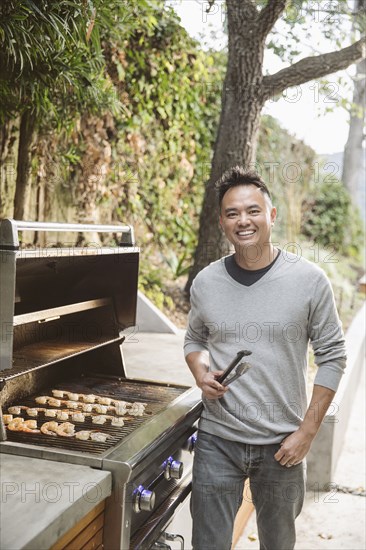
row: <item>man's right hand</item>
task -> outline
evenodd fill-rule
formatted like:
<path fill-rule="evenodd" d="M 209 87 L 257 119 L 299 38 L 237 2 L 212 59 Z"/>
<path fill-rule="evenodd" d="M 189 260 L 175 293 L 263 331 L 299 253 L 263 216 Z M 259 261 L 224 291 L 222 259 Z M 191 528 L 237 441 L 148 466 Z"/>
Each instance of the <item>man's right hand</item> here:
<path fill-rule="evenodd" d="M 222 397 L 227 392 L 229 388 L 224 386 L 217 381 L 217 378 L 222 375 L 222 371 L 216 371 L 212 372 L 207 372 L 203 374 L 203 376 L 196 380 L 198 386 L 202 391 L 205 398 L 210 399 L 217 399 Z"/>
<path fill-rule="evenodd" d="M 210 399 L 217 399 L 223 396 L 228 390 L 228 388 L 221 385 L 217 380 L 218 377 L 222 375 L 222 371 L 209 372 L 209 356 L 207 351 L 203 351 L 201 352 L 191 352 L 186 357 L 186 361 L 196 381 L 197 385 L 202 391 L 205 398 Z"/>

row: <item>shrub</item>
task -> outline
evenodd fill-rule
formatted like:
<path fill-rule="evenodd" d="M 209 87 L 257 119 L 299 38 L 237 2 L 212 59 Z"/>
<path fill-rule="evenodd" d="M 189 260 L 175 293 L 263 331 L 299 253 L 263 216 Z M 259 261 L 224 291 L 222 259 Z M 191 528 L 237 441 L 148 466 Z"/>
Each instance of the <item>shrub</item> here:
<path fill-rule="evenodd" d="M 340 181 L 323 181 L 318 188 L 315 188 L 308 198 L 303 203 L 303 213 L 301 233 L 316 243 L 324 247 L 330 247 L 339 252 L 345 253 L 358 252 L 361 245 L 361 237 L 362 233 L 359 226 L 355 220 L 358 216 L 357 207 L 352 208 L 351 196 Z"/>

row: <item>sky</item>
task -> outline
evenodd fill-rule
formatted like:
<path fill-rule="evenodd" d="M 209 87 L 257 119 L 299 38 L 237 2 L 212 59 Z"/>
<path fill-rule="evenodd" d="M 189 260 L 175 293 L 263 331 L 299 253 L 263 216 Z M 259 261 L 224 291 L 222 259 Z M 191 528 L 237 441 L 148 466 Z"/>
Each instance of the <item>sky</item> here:
<path fill-rule="evenodd" d="M 263 113 L 271 115 L 279 120 L 281 125 L 298 138 L 303 140 L 320 154 L 328 154 L 343 151 L 348 135 L 348 124 L 349 116 L 346 110 L 339 106 L 340 98 L 345 97 L 352 100 L 351 84 L 348 89 L 340 87 L 334 75 L 330 75 L 327 87 L 323 82 L 313 81 L 287 91 L 286 96 L 277 101 L 271 100 L 266 103 Z M 209 15 L 205 12 L 208 2 L 204 0 L 167 0 L 167 4 L 171 5 L 180 17 L 182 24 L 193 37 L 201 41 L 203 45 L 207 43 L 216 49 L 220 49 L 225 46 L 227 38 L 222 31 L 223 24 L 225 17 L 223 0 L 216 0 L 216 4 Z M 284 67 L 274 54 L 267 53 L 264 60 L 264 68 L 270 73 L 274 73 Z M 321 32 L 321 25 L 314 25 L 314 37 Z M 336 74 L 343 75 L 352 74 L 354 67 Z M 325 113 L 328 107 L 334 107 L 333 112 Z M 211 36 L 213 30 L 214 41 Z M 329 46 L 324 52 L 329 51 Z"/>

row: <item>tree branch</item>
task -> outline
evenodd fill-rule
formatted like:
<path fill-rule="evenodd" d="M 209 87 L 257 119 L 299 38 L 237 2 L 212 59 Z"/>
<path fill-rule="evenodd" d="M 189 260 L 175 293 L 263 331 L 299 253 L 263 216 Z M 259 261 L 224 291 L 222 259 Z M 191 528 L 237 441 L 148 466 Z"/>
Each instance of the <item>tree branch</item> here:
<path fill-rule="evenodd" d="M 209 13 L 215 2 L 215 0 L 208 0 L 208 7 L 206 9 L 206 13 Z"/>
<path fill-rule="evenodd" d="M 364 36 L 363 38 L 346 48 L 317 56 L 307 57 L 292 65 L 273 74 L 264 77 L 262 83 L 264 101 L 279 94 L 289 87 L 302 84 L 316 78 L 320 78 L 325 76 L 347 68 L 351 64 L 356 63 L 366 57 L 366 40 Z"/>
<path fill-rule="evenodd" d="M 259 17 L 259 23 L 262 35 L 267 36 L 270 31 L 284 10 L 286 6 L 287 0 L 269 0 L 265 7 L 261 11 Z"/>

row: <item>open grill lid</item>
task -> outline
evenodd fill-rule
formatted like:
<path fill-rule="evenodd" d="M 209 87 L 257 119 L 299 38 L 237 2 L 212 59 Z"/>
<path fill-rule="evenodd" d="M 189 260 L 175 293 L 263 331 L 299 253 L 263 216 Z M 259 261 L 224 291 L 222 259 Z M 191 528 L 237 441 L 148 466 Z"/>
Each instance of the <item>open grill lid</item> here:
<path fill-rule="evenodd" d="M 49 324 L 60 332 L 68 330 L 67 340 L 70 344 L 70 327 L 74 326 L 72 339 L 79 345 L 78 340 L 92 341 L 93 345 L 97 345 L 99 336 L 102 342 L 117 337 L 121 331 L 135 324 L 137 297 L 139 251 L 134 245 L 133 228 L 127 225 L 116 226 L 25 222 L 5 219 L 0 222 L 0 308 L 2 339 L 0 362 L 0 371 L 14 368 L 14 357 L 18 357 L 18 362 L 27 362 L 29 353 L 29 365 L 37 366 L 37 352 L 34 358 L 38 342 L 47 339 L 47 330 L 42 329 L 42 323 L 56 321 Z M 41 248 L 20 248 L 19 233 L 25 231 L 57 232 L 58 242 L 64 243 L 70 232 L 107 233 L 110 237 L 122 235 L 116 245 L 103 246 L 94 244 L 83 247 L 66 245 Z M 62 321 L 63 316 L 68 316 L 74 323 Z M 62 339 L 56 338 L 58 346 L 62 348 Z M 92 332 L 97 324 L 98 336 Z M 90 334 L 85 338 L 83 333 L 89 330 Z M 50 327 L 49 334 L 53 335 Z"/>

